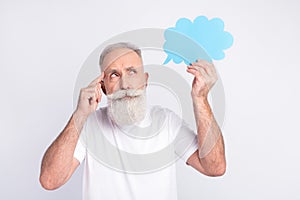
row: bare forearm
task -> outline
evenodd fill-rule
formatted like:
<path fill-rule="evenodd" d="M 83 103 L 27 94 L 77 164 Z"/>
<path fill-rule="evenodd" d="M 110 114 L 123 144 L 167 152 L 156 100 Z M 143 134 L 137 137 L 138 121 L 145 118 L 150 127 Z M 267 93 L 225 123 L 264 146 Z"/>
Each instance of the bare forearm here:
<path fill-rule="evenodd" d="M 74 113 L 66 126 L 59 136 L 56 139 L 47 150 L 43 158 L 42 163 L 41 169 L 40 180 L 41 184 L 46 188 L 50 189 L 54 189 L 60 186 L 65 183 L 65 182 L 68 177 L 72 167 L 73 161 L 73 156 L 74 152 L 79 136 L 79 131 L 81 130 L 85 120 L 80 118 L 76 116 L 76 113 Z"/>
<path fill-rule="evenodd" d="M 205 170 L 208 174 L 217 175 L 223 174 L 225 171 L 226 165 L 224 147 L 224 143 L 221 131 L 215 119 L 208 102 L 206 98 L 193 98 L 194 105 L 194 109 L 195 117 L 197 125 L 198 143 L 199 156 L 201 164 Z"/>
<path fill-rule="evenodd" d="M 86 87 L 81 89 L 78 101 L 77 107 L 71 118 L 65 128 L 51 145 L 46 152 L 43 158 L 42 163 L 40 177 L 40 181 L 42 185 L 45 189 L 55 189 L 59 187 L 65 183 L 75 170 L 79 163 L 73 156 L 79 137 L 81 130 L 89 115 L 96 110 L 98 104 L 101 100 L 102 95 L 101 90 L 101 83 L 104 77 L 104 73 L 99 76 Z"/>

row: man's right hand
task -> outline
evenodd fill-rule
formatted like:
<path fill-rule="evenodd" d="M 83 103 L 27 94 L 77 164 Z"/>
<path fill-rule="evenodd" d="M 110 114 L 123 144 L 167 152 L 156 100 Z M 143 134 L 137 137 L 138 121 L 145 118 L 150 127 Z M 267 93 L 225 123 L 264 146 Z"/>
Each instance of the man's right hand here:
<path fill-rule="evenodd" d="M 104 72 L 102 72 L 102 74 L 89 84 L 86 88 L 82 88 L 80 91 L 80 93 L 76 110 L 75 110 L 74 114 L 77 113 L 75 114 L 81 117 L 79 118 L 87 118 L 90 113 L 94 112 L 97 108 L 98 104 L 101 100 L 102 96 L 101 87 L 101 81 L 103 80 L 104 76 Z"/>
<path fill-rule="evenodd" d="M 42 163 L 40 177 L 40 182 L 43 187 L 48 190 L 53 190 L 59 187 L 65 183 L 71 176 L 80 163 L 74 156 L 74 151 L 79 138 L 80 133 L 87 118 L 90 113 L 96 110 L 98 104 L 101 100 L 102 95 L 101 90 L 101 82 L 104 77 L 104 73 L 103 73 L 89 84 L 88 87 L 81 89 L 80 93 L 77 107 L 70 120 L 64 129 L 56 139 L 50 146 L 47 150 L 43 158 Z"/>

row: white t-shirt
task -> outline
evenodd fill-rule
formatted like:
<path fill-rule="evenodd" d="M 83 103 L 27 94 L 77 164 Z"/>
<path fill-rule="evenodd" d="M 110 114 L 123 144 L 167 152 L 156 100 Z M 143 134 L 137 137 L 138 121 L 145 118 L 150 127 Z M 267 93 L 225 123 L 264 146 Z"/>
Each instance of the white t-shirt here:
<path fill-rule="evenodd" d="M 84 163 L 83 200 L 177 200 L 176 167 L 175 162 L 180 158 L 185 162 L 197 149 L 197 136 L 175 113 L 167 109 L 156 106 L 148 108 L 146 116 L 143 121 L 131 126 L 118 126 L 110 120 L 107 114 L 107 108 L 101 108 L 89 116 L 84 126 L 79 140 L 74 153 L 74 157 L 82 163 Z"/>

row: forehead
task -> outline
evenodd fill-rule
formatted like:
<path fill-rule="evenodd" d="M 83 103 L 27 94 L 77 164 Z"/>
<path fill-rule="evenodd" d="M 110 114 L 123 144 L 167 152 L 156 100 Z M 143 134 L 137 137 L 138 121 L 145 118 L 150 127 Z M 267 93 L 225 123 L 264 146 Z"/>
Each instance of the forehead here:
<path fill-rule="evenodd" d="M 103 61 L 103 67 L 104 71 L 105 71 L 110 68 L 118 67 L 138 67 L 142 66 L 142 60 L 138 54 L 134 51 L 130 49 L 124 48 L 119 48 L 121 49 L 116 49 L 108 53 L 105 57 Z"/>

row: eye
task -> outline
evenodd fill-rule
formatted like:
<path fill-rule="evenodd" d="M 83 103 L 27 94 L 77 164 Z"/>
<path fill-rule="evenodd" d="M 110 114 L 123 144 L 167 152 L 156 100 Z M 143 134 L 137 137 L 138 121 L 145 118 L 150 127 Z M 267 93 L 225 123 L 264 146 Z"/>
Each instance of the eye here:
<path fill-rule="evenodd" d="M 134 69 L 129 69 L 129 74 L 132 75 L 137 73 L 138 72 Z"/>
<path fill-rule="evenodd" d="M 119 76 L 117 73 L 113 73 L 109 76 L 112 78 L 115 78 Z"/>

